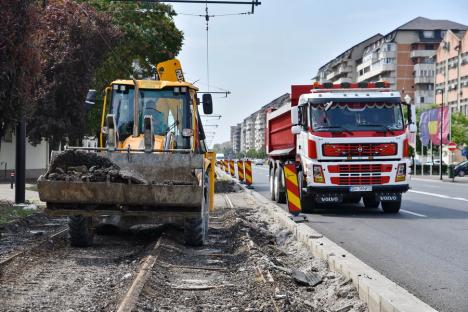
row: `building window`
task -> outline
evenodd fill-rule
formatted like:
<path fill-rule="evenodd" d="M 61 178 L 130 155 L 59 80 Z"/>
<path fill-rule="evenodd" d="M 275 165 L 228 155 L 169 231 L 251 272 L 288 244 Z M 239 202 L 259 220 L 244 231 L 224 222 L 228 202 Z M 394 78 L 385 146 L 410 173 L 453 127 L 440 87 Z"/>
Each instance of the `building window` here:
<path fill-rule="evenodd" d="M 434 44 L 425 44 L 425 49 L 428 50 L 434 50 Z"/>
<path fill-rule="evenodd" d="M 4 141 L 8 143 L 12 143 L 13 136 L 12 135 L 12 130 L 11 132 L 8 128 L 4 135 Z"/>
<path fill-rule="evenodd" d="M 425 101 L 424 97 L 420 97 L 420 103 L 424 103 L 424 99 Z"/>
<path fill-rule="evenodd" d="M 423 34 L 424 38 L 434 38 L 434 31 L 423 31 Z"/>

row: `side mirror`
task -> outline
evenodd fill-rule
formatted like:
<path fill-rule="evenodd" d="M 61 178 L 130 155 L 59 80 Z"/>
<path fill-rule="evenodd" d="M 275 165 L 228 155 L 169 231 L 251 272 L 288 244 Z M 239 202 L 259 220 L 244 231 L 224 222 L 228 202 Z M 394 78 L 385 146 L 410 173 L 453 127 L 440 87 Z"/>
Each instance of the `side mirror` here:
<path fill-rule="evenodd" d="M 299 124 L 299 108 L 296 106 L 292 107 L 291 108 L 291 124 L 294 126 Z"/>
<path fill-rule="evenodd" d="M 411 133 L 415 133 L 417 132 L 417 128 L 416 124 L 412 123 L 410 123 L 409 126 L 409 132 Z"/>
<path fill-rule="evenodd" d="M 213 113 L 213 103 L 211 94 L 203 94 L 202 100 L 203 104 L 203 108 L 204 114 L 208 115 Z"/>
<path fill-rule="evenodd" d="M 299 125 L 293 125 L 291 128 L 292 135 L 293 134 L 300 134 L 302 130 L 302 127 Z"/>
<path fill-rule="evenodd" d="M 92 89 L 90 89 L 87 94 L 85 102 L 85 106 L 87 111 L 88 111 L 95 105 L 96 99 L 96 90 Z"/>

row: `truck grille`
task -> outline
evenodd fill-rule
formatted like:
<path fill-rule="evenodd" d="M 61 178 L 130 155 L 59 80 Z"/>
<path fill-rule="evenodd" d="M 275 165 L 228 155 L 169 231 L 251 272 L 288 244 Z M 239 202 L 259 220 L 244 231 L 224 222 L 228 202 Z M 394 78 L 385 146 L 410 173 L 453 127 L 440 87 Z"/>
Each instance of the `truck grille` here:
<path fill-rule="evenodd" d="M 367 143 L 365 144 L 324 144 L 322 147 L 323 155 L 326 156 L 338 157 L 357 156 L 389 156 L 397 154 L 397 144 L 393 143 Z"/>
<path fill-rule="evenodd" d="M 348 176 L 346 177 L 331 177 L 331 183 L 337 185 L 376 185 L 385 184 L 389 182 L 390 178 L 389 176 Z"/>
<path fill-rule="evenodd" d="M 327 170 L 331 173 L 376 173 L 389 172 L 393 169 L 391 164 L 348 164 L 344 165 L 329 165 Z"/>

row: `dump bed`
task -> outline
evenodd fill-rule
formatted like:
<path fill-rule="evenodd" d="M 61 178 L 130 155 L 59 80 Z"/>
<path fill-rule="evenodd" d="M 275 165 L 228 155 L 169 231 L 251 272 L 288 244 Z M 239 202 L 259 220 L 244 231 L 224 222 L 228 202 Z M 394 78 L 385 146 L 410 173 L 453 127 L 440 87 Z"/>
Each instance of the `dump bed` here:
<path fill-rule="evenodd" d="M 295 135 L 291 131 L 291 113 L 290 115 L 291 106 L 288 104 L 276 110 L 268 112 L 266 120 L 267 124 L 266 131 L 266 148 L 269 156 L 275 158 L 283 158 L 294 154 L 296 142 Z"/>
<path fill-rule="evenodd" d="M 310 85 L 291 85 L 291 102 L 276 110 L 272 110 L 267 113 L 266 141 L 266 149 L 269 156 L 273 158 L 283 158 L 293 156 L 295 155 L 296 141 L 296 136 L 291 131 L 291 116 L 290 111 L 292 106 L 297 106 L 300 95 L 311 92 L 312 86 Z"/>

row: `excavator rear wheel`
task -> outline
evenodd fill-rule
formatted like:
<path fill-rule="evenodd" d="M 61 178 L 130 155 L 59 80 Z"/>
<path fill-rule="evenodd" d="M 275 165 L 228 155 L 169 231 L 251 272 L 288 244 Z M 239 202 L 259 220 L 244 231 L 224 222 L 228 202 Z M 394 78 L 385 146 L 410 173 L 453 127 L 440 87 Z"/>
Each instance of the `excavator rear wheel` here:
<path fill-rule="evenodd" d="M 92 226 L 92 217 L 86 217 L 78 215 L 79 216 L 70 216 L 68 222 L 69 228 L 70 242 L 71 246 L 78 247 L 87 247 L 92 245 L 93 241 L 94 234 L 94 230 Z"/>

